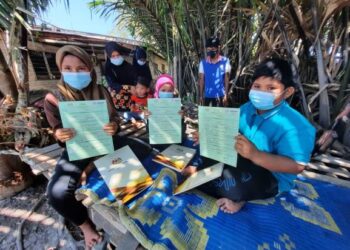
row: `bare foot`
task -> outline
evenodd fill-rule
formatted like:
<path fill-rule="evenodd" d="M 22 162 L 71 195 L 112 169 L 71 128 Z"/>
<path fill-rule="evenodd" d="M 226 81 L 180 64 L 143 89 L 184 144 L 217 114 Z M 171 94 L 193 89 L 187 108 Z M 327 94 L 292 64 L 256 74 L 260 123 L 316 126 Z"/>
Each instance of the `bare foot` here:
<path fill-rule="evenodd" d="M 221 210 L 226 213 L 228 213 L 232 214 L 237 212 L 243 207 L 245 203 L 244 201 L 240 202 L 233 202 L 232 200 L 225 198 L 221 198 L 217 200 L 216 203 L 220 209 Z"/>
<path fill-rule="evenodd" d="M 90 221 L 86 220 L 83 224 L 79 226 L 82 231 L 84 235 L 85 245 L 85 249 L 87 250 L 91 250 L 92 247 L 96 244 L 102 241 L 102 237 L 94 228 Z"/>

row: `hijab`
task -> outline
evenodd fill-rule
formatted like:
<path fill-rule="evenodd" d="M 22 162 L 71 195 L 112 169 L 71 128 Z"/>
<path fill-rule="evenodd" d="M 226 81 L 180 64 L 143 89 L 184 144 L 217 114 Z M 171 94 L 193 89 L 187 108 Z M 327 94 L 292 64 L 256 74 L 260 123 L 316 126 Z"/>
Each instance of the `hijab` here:
<path fill-rule="evenodd" d="M 112 52 L 115 51 L 119 52 L 119 54 L 122 54 L 123 50 L 123 48 L 117 43 L 113 41 L 110 41 L 112 42 L 108 42 L 105 46 L 105 49 L 108 59 L 111 58 Z"/>
<path fill-rule="evenodd" d="M 152 81 L 152 77 L 148 63 L 146 63 L 143 65 L 139 65 L 137 61 L 140 59 L 145 59 L 147 58 L 147 54 L 145 50 L 143 48 L 139 47 L 137 47 L 134 53 L 133 60 L 133 67 L 137 76 L 141 76 L 146 78 L 148 81 Z"/>
<path fill-rule="evenodd" d="M 106 99 L 109 112 L 110 116 L 112 114 L 113 106 L 110 96 L 107 90 L 103 86 L 96 83 L 97 76 L 93 66 L 93 63 L 91 59 L 89 54 L 82 49 L 76 46 L 68 45 L 62 47 L 57 51 L 56 56 L 56 63 L 61 73 L 62 71 L 62 62 L 65 56 L 72 55 L 78 57 L 88 68 L 91 73 L 91 77 L 92 79 L 90 83 L 87 87 L 80 91 L 70 87 L 67 83 L 65 83 L 62 76 L 57 85 L 60 93 L 64 98 L 64 100 L 69 101 L 97 100 Z"/>
<path fill-rule="evenodd" d="M 159 91 L 161 87 L 165 84 L 169 84 L 175 87 L 174 81 L 172 77 L 168 74 L 163 74 L 158 77 L 158 78 L 155 85 L 155 91 L 154 96 L 155 98 L 159 98 Z"/>

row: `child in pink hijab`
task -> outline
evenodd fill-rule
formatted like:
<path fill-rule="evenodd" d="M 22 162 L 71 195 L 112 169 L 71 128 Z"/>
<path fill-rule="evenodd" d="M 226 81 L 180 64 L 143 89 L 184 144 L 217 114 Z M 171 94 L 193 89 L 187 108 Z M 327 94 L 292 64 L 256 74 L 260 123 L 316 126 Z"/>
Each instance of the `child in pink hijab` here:
<path fill-rule="evenodd" d="M 174 96 L 175 85 L 174 82 L 173 77 L 168 74 L 163 74 L 159 76 L 156 82 L 154 96 L 156 98 L 173 98 Z"/>

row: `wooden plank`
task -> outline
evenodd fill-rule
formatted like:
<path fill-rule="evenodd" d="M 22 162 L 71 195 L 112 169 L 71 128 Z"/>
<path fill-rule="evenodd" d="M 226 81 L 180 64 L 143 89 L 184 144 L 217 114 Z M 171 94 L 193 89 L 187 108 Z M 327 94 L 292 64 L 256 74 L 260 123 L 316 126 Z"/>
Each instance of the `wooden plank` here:
<path fill-rule="evenodd" d="M 328 173 L 330 173 L 350 179 L 350 172 L 341 169 L 335 168 L 331 168 L 325 165 L 321 162 L 317 163 L 313 162 L 314 163 L 309 163 L 307 166 L 307 168 L 309 168 L 321 171 Z"/>
<path fill-rule="evenodd" d="M 350 182 L 345 180 L 340 179 L 328 176 L 316 173 L 308 171 L 303 171 L 300 175 L 307 178 L 315 179 L 320 180 L 326 182 L 327 182 L 340 186 L 348 188 L 350 188 Z"/>
<path fill-rule="evenodd" d="M 49 171 L 45 171 L 40 174 L 42 174 L 49 180 L 50 180 L 53 174 L 53 170 L 51 171 L 47 170 Z"/>
<path fill-rule="evenodd" d="M 33 166 L 31 166 L 32 170 L 32 172 L 36 175 L 38 175 L 46 171 L 54 170 L 54 169 L 57 164 L 57 162 L 59 158 L 59 156 L 56 158 L 54 158 L 40 164 L 37 164 Z"/>
<path fill-rule="evenodd" d="M 137 128 L 134 126 L 131 127 L 122 131 L 117 134 L 120 136 L 126 136 L 131 134 L 134 133 L 140 129 L 141 128 Z"/>
<path fill-rule="evenodd" d="M 313 157 L 313 160 L 321 161 L 325 163 L 332 164 L 348 168 L 350 168 L 350 161 L 348 161 L 346 160 L 341 158 L 328 155 L 323 154 L 321 155 L 320 155 Z"/>
<path fill-rule="evenodd" d="M 145 125 L 144 127 L 143 127 L 137 131 L 135 133 L 130 136 L 135 137 L 137 138 L 147 133 L 147 130 Z"/>
<path fill-rule="evenodd" d="M 116 243 L 118 245 L 116 245 L 118 250 L 124 250 L 137 249 L 139 243 L 130 232 L 127 232 L 124 236 L 120 241 Z M 112 243 L 114 244 L 113 241 Z"/>
<path fill-rule="evenodd" d="M 128 250 L 135 249 L 139 244 L 137 240 L 132 236 L 122 224 L 119 218 L 116 208 L 107 207 L 107 206 L 99 204 L 93 204 L 89 209 L 90 218 L 98 228 L 103 228 L 105 232 L 109 235 L 111 243 L 116 246 L 117 249 L 123 249 Z"/>
<path fill-rule="evenodd" d="M 57 79 L 55 80 L 31 80 L 29 81 L 30 89 L 33 90 L 47 90 L 51 91 L 55 89 L 57 89 Z"/>
<path fill-rule="evenodd" d="M 59 48 L 60 47 L 44 44 L 37 41 L 36 42 L 28 41 L 28 42 L 27 46 L 29 50 L 41 52 L 53 53 L 55 54 Z"/>
<path fill-rule="evenodd" d="M 33 157 L 30 156 L 30 154 L 26 156 L 30 162 L 30 164 L 28 163 L 29 165 L 33 165 L 40 164 L 44 162 L 48 161 L 54 158 L 55 159 L 56 159 L 62 155 L 63 149 L 62 148 L 58 148 L 58 149 L 52 151 L 45 154 L 38 154 Z"/>
<path fill-rule="evenodd" d="M 28 157 L 32 158 L 36 156 L 41 154 L 45 154 L 52 151 L 56 150 L 60 148 L 60 146 L 56 143 L 57 144 L 53 144 L 49 146 L 47 146 L 43 148 L 38 148 L 34 150 L 29 151 L 28 153 L 26 152 L 25 151 L 24 155 L 26 158 L 28 154 Z"/>
<path fill-rule="evenodd" d="M 120 131 L 124 131 L 124 130 L 129 128 L 134 126 L 133 125 L 132 123 L 123 123 L 125 124 L 121 124 L 120 127 Z"/>

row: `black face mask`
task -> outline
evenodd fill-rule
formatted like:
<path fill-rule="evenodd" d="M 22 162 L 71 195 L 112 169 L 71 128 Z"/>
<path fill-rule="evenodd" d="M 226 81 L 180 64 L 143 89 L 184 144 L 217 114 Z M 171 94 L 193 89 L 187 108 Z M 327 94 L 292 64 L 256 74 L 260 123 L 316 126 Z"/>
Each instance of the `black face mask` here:
<path fill-rule="evenodd" d="M 214 59 L 217 53 L 217 51 L 208 51 L 207 53 L 207 57 L 208 56 L 213 59 L 213 57 Z"/>

